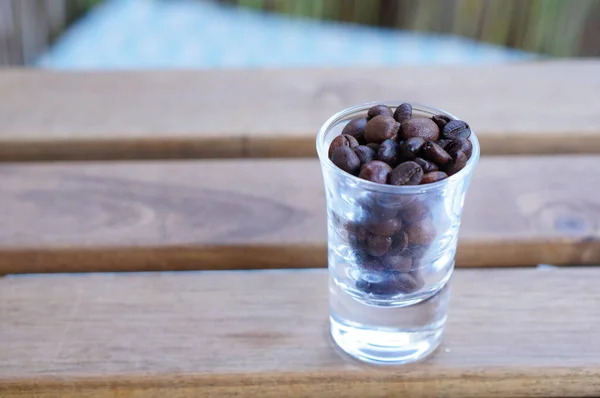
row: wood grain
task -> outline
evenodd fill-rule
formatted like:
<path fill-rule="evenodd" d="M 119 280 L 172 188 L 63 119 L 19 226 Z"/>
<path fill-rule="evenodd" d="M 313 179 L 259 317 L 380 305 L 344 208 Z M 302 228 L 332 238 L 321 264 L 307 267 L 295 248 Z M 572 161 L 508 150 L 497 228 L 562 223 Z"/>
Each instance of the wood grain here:
<path fill-rule="evenodd" d="M 65 160 L 236 157 L 274 157 L 315 156 L 314 138 L 318 129 L 329 116 L 342 109 L 360 103 L 385 99 L 406 99 L 441 107 L 469 121 L 480 137 L 484 154 L 600 153 L 600 103 L 596 101 L 600 86 L 600 61 L 586 61 L 558 61 L 479 66 L 448 66 L 354 69 L 292 69 L 282 70 L 59 72 L 20 70 L 0 70 L 0 160 Z"/>
<path fill-rule="evenodd" d="M 600 269 L 458 270 L 452 281 L 452 296 L 446 333 L 441 347 L 425 362 L 404 367 L 377 367 L 360 364 L 337 352 L 328 336 L 327 278 L 325 270 L 143 274 L 97 274 L 57 276 L 7 277 L 0 279 L 0 339 L 0 396 L 6 398 L 33 396 L 71 398 L 139 397 L 256 396 L 266 397 L 303 396 L 336 397 L 342 396 L 373 397 L 398 396 L 431 397 L 503 397 L 598 396 L 600 392 L 600 339 L 596 338 L 600 322 L 599 293 Z"/>
<path fill-rule="evenodd" d="M 0 273 L 118 271 L 321 267 L 326 265 L 326 217 L 322 178 L 318 161 L 308 160 L 266 160 L 85 163 L 4 165 L 0 167 Z M 486 157 L 477 166 L 467 198 L 459 239 L 458 266 L 520 266 L 544 263 L 559 265 L 600 263 L 600 199 L 597 194 L 597 183 L 600 179 L 600 159 L 596 156 Z"/>

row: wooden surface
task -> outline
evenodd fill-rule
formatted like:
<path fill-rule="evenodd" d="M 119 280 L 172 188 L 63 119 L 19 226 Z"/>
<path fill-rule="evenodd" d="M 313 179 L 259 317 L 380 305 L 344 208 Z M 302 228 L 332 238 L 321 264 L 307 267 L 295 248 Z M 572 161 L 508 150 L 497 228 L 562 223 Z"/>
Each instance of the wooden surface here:
<path fill-rule="evenodd" d="M 378 367 L 363 365 L 337 353 L 328 337 L 326 272 L 322 270 L 293 271 L 145 274 L 109 274 L 15 277 L 0 278 L 0 396 L 7 398 L 27 396 L 73 398 L 137 397 L 256 396 L 264 397 L 305 396 L 334 397 L 345 396 L 368 397 L 401 396 L 518 397 L 533 396 L 600 396 L 600 310 L 598 306 L 600 275 L 599 269 L 572 269 L 458 270 L 452 282 L 452 300 L 446 334 L 440 348 L 425 362 L 405 367 Z"/>
<path fill-rule="evenodd" d="M 266 71 L 197 71 L 73 72 L 65 73 L 25 70 L 3 70 L 0 75 L 0 160 L 184 158 L 209 157 L 270 157 L 315 156 L 314 139 L 317 130 L 328 117 L 345 107 L 366 101 L 386 99 L 408 99 L 446 109 L 470 122 L 480 137 L 484 154 L 600 152 L 600 102 L 596 101 L 600 86 L 600 61 L 587 61 L 560 61 L 488 66 L 448 66 L 365 69 L 309 69 Z"/>
<path fill-rule="evenodd" d="M 0 273 L 80 271 L 270 268 L 320 267 L 326 264 L 326 220 L 322 178 L 317 160 L 264 160 L 37 164 L 0 166 L 0 226 Z M 600 262 L 600 199 L 597 194 L 597 184 L 600 179 L 600 158 L 596 156 L 540 156 L 536 157 L 485 157 L 477 166 L 467 198 L 460 236 L 457 262 L 459 266 L 508 266 L 550 264 L 596 264 Z"/>

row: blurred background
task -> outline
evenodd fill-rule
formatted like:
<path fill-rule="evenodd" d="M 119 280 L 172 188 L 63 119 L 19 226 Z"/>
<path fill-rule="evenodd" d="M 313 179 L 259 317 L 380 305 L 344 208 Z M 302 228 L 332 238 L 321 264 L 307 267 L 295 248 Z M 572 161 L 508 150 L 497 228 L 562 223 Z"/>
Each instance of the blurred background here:
<path fill-rule="evenodd" d="M 515 61 L 553 57 L 600 56 L 600 0 L 222 0 L 0 0 L 0 64 L 62 69 L 282 67 L 303 66 L 364 66 L 375 65 L 479 63 Z"/>

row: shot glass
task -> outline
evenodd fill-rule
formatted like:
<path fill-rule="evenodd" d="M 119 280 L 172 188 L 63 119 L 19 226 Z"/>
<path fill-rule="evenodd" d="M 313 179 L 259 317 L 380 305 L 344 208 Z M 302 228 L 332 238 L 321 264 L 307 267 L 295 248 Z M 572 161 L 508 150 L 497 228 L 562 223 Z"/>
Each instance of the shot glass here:
<path fill-rule="evenodd" d="M 453 270 L 459 229 L 464 200 L 474 168 L 479 159 L 480 147 L 475 133 L 471 133 L 472 153 L 465 167 L 455 174 L 441 181 L 423 185 L 399 186 L 379 184 L 361 179 L 338 168 L 327 156 L 330 143 L 351 119 L 366 116 L 368 109 L 380 102 L 357 105 L 335 114 L 319 129 L 316 142 L 323 175 L 327 202 L 329 295 L 330 305 L 330 332 L 337 345 L 348 354 L 360 360 L 373 363 L 402 364 L 422 359 L 435 350 L 441 342 L 446 319 L 449 299 L 449 283 Z M 427 106 L 412 103 L 413 116 L 445 115 L 453 119 L 458 119 L 447 112 Z M 393 109 L 404 102 L 382 102 Z"/>

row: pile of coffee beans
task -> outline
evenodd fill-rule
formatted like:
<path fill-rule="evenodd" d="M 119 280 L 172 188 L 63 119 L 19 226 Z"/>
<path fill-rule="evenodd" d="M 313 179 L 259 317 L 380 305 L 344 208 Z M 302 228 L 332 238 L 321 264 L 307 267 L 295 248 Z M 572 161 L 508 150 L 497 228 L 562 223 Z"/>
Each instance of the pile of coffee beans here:
<path fill-rule="evenodd" d="M 432 117 L 413 116 L 412 106 L 406 102 L 393 110 L 384 105 L 376 105 L 369 109 L 366 116 L 352 119 L 332 142 L 329 149 L 329 157 L 336 166 L 351 174 L 375 183 L 401 186 L 427 184 L 442 180 L 464 168 L 472 153 L 471 132 L 468 124 L 463 121 L 452 119 L 445 115 L 436 115 Z M 434 219 L 437 206 L 442 205 L 443 198 L 433 195 L 366 192 L 352 204 L 356 210 L 349 220 L 345 214 L 334 214 L 335 226 L 352 256 L 352 261 L 360 271 L 355 278 L 355 287 L 365 293 L 384 297 L 417 292 L 424 287 L 423 271 L 432 260 L 430 255 L 439 256 L 435 241 L 437 237 L 447 233 L 440 221 Z"/>
<path fill-rule="evenodd" d="M 360 178 L 377 183 L 393 185 L 415 185 L 431 183 L 442 180 L 460 171 L 466 164 L 472 153 L 472 144 L 469 138 L 471 133 L 469 125 L 464 121 L 452 119 L 445 115 L 436 115 L 430 118 L 419 116 L 413 117 L 412 106 L 406 103 L 397 107 L 394 111 L 385 105 L 375 105 L 368 110 L 367 116 L 353 119 L 345 127 L 340 135 L 334 138 L 329 147 L 329 157 L 336 166 L 345 171 Z"/>
<path fill-rule="evenodd" d="M 415 198 L 399 208 L 381 206 L 374 203 L 361 206 L 361 212 L 357 221 L 344 220 L 340 217 L 334 216 L 336 226 L 346 238 L 345 242 L 349 247 L 361 271 L 361 277 L 357 282 L 357 287 L 364 292 L 381 295 L 408 294 L 415 292 L 423 286 L 423 282 L 420 272 L 421 260 L 436 237 L 436 231 L 427 203 Z"/>

